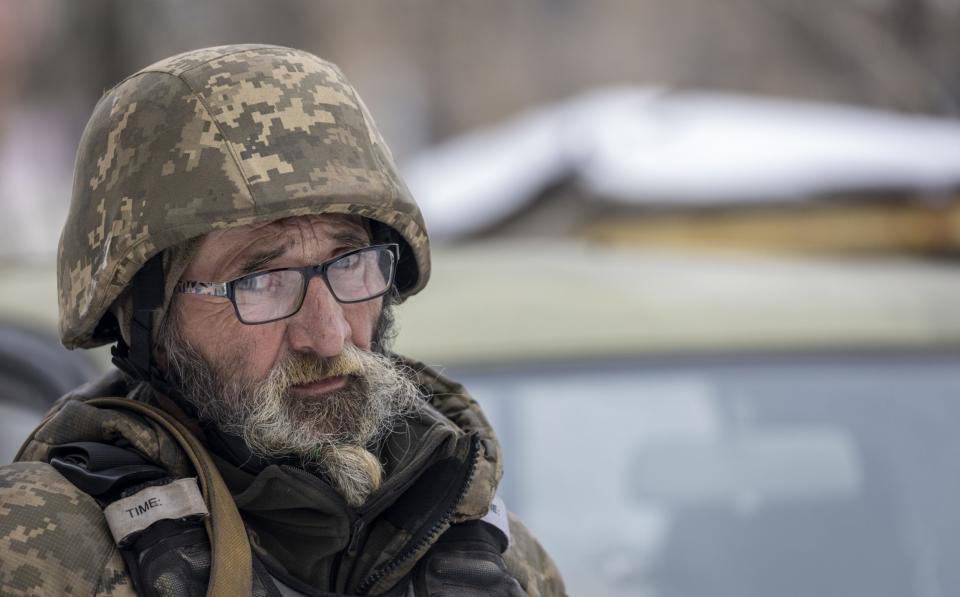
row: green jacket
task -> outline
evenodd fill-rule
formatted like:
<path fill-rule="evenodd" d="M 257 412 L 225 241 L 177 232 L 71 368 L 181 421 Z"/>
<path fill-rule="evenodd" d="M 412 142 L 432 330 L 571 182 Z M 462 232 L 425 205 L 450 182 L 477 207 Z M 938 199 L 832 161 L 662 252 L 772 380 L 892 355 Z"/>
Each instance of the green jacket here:
<path fill-rule="evenodd" d="M 450 524 L 479 519 L 487 513 L 502 473 L 499 445 L 493 431 L 476 402 L 460 386 L 419 363 L 409 361 L 430 403 L 421 416 L 386 440 L 379 458 L 385 463 L 385 481 L 379 490 L 359 509 L 353 509 L 319 476 L 290 463 L 252 461 L 239 443 L 202 428 L 184 416 L 171 401 L 142 384 L 129 387 L 116 372 L 83 387 L 60 400 L 25 444 L 17 463 L 0 468 L 0 594 L 15 596 L 39 595 L 116 596 L 135 594 L 127 569 L 96 501 L 66 480 L 47 462 L 53 446 L 81 440 L 129 446 L 176 477 L 192 476 L 191 465 L 177 443 L 157 425 L 130 412 L 95 407 L 84 402 L 94 397 L 121 396 L 154 404 L 182 419 L 209 448 L 245 523 L 253 552 L 273 577 L 306 594 L 312 589 L 347 594 L 381 594 L 405 578 Z M 564 595 L 563 583 L 556 566 L 528 530 L 511 513 L 509 520 L 511 543 L 503 557 L 508 572 L 529 596 Z"/>

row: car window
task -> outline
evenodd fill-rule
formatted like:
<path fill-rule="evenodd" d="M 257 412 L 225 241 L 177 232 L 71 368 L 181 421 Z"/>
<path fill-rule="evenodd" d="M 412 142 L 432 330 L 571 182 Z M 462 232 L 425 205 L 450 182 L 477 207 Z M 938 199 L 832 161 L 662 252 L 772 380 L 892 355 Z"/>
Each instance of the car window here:
<path fill-rule="evenodd" d="M 455 371 L 489 414 L 507 453 L 501 497 L 533 528 L 563 570 L 571 594 L 664 596 L 701 595 L 712 597 L 842 595 L 935 597 L 960 593 L 960 573 L 952 564 L 960 555 L 960 480 L 954 472 L 960 455 L 960 440 L 953 430 L 960 417 L 960 354 L 848 354 L 815 356 L 791 355 L 608 364 Z"/>

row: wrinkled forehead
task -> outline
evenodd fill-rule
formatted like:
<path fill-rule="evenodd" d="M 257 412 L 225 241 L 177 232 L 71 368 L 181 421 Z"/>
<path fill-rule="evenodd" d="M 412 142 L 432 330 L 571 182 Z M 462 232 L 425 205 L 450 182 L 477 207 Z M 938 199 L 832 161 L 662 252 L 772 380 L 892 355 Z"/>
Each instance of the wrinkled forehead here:
<path fill-rule="evenodd" d="M 360 216 L 340 214 L 324 214 L 289 217 L 267 223 L 241 226 L 210 232 L 201 240 L 184 275 L 199 274 L 213 275 L 229 273 L 238 262 L 254 254 L 295 252 L 307 259 L 320 261 L 326 259 L 330 251 L 342 246 L 364 245 L 369 244 L 371 235 L 369 220 Z"/>

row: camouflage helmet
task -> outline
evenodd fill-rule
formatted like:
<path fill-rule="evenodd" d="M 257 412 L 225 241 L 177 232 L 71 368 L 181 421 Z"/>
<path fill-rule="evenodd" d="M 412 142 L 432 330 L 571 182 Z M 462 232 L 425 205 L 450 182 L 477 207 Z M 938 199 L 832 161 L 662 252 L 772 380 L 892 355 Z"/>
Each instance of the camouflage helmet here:
<path fill-rule="evenodd" d="M 429 244 L 421 213 L 400 177 L 390 154 L 361 99 L 336 66 L 304 51 L 265 45 L 234 45 L 192 51 L 160 61 L 123 80 L 100 98 L 84 131 L 77 153 L 71 205 L 59 244 L 58 279 L 61 341 L 68 347 L 92 347 L 117 341 L 119 332 L 108 310 L 152 256 L 214 230 L 296 216 L 326 213 L 355 214 L 383 224 L 402 246 L 396 284 L 402 300 L 425 286 L 430 273 Z"/>

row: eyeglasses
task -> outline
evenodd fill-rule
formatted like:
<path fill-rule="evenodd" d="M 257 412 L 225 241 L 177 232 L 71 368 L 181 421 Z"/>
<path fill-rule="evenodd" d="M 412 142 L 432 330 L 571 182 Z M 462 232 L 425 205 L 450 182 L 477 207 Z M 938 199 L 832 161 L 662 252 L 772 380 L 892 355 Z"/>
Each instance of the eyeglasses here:
<path fill-rule="evenodd" d="M 318 276 L 322 277 L 332 295 L 341 303 L 356 303 L 374 299 L 387 293 L 393 283 L 398 253 L 397 243 L 371 246 L 348 252 L 317 265 L 274 269 L 247 275 L 222 283 L 191 281 L 179 281 L 175 288 L 175 292 L 228 298 L 232 302 L 238 320 L 245 324 L 264 324 L 289 317 L 300 311 L 310 280 Z"/>

